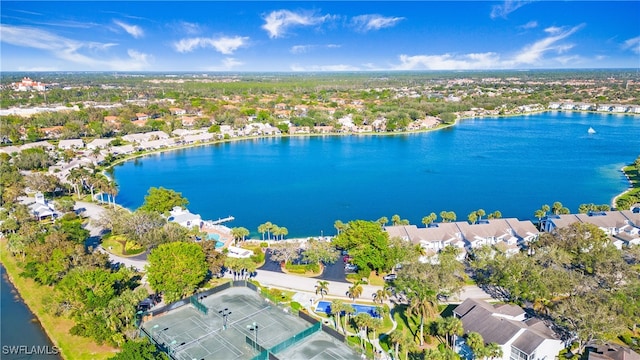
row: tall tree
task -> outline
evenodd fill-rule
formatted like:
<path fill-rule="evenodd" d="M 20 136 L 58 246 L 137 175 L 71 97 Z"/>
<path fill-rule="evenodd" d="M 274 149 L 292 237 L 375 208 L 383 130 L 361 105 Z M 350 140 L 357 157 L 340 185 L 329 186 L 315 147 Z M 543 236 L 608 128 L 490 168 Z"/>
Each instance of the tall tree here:
<path fill-rule="evenodd" d="M 329 283 L 328 281 L 320 280 L 316 283 L 315 287 L 316 291 L 315 289 L 316 296 L 318 294 L 320 294 L 322 299 L 324 298 L 324 295 L 328 293 Z"/>
<path fill-rule="evenodd" d="M 244 243 L 246 237 L 250 234 L 249 230 L 243 227 L 235 227 L 231 229 L 231 234 L 234 238 L 234 242 L 237 246 L 237 241 L 241 239 Z"/>
<path fill-rule="evenodd" d="M 386 256 L 387 249 L 389 244 L 388 233 L 382 230 L 378 223 L 361 220 L 356 220 L 348 223 L 347 229 L 333 239 L 333 244 L 338 247 L 348 250 L 353 257 L 353 262 L 361 269 L 366 269 L 382 271 L 389 268 L 394 265 Z"/>
<path fill-rule="evenodd" d="M 160 187 L 159 188 L 151 187 L 148 191 L 143 204 L 139 209 L 152 212 L 157 212 L 161 214 L 167 214 L 175 207 L 185 208 L 188 204 L 188 200 L 182 196 L 182 194 L 173 190 Z"/>
<path fill-rule="evenodd" d="M 164 299 L 167 304 L 192 294 L 197 288 L 197 287 L 205 278 L 208 268 L 204 252 L 198 244 L 182 242 L 172 242 L 174 243 L 163 244 L 152 250 L 148 257 L 148 263 L 146 270 L 149 284 L 154 291 L 164 293 Z"/>
<path fill-rule="evenodd" d="M 356 282 L 347 290 L 346 295 L 350 298 L 355 302 L 355 299 L 360 297 L 362 295 L 363 289 L 363 288 L 359 282 Z"/>

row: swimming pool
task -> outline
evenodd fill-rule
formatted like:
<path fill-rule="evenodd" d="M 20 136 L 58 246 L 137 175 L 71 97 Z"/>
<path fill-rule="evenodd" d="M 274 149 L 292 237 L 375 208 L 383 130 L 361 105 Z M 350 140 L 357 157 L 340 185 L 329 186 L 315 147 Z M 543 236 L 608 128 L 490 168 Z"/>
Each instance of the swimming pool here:
<path fill-rule="evenodd" d="M 369 305 L 353 304 L 349 304 L 356 310 L 356 315 L 360 313 L 366 313 L 374 317 L 381 317 L 376 310 L 376 306 Z M 316 307 L 315 312 L 323 312 L 327 314 L 331 314 L 331 302 L 325 301 L 319 301 Z"/>
<path fill-rule="evenodd" d="M 215 248 L 221 248 L 224 246 L 224 242 L 220 241 L 220 235 L 215 233 L 208 233 L 207 236 L 207 240 L 212 241 L 216 241 Z"/>

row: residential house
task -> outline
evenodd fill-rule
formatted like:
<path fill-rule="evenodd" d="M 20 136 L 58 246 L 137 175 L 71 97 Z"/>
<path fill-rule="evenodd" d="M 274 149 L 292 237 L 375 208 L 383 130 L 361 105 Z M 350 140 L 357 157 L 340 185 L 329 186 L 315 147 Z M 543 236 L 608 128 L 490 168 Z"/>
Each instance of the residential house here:
<path fill-rule="evenodd" d="M 541 227 L 544 232 L 552 232 L 554 229 L 559 228 L 567 227 L 573 223 L 581 221 L 580 219 L 573 214 L 569 214 L 559 215 L 552 214 L 548 215 L 541 219 Z"/>
<path fill-rule="evenodd" d="M 35 216 L 38 220 L 42 220 L 48 217 L 52 218 L 56 218 L 59 214 L 55 209 L 52 203 L 46 200 L 44 196 L 41 192 L 35 193 L 35 202 L 28 205 L 29 210 L 31 214 Z"/>
<path fill-rule="evenodd" d="M 182 141 L 186 144 L 190 144 L 210 141 L 214 139 L 215 134 L 206 132 L 203 132 L 203 133 L 187 135 L 182 138 Z"/>
<path fill-rule="evenodd" d="M 63 150 L 70 149 L 79 149 L 84 147 L 84 142 L 80 139 L 67 139 L 65 140 L 60 140 L 58 147 L 60 149 L 65 149 Z"/>
<path fill-rule="evenodd" d="M 467 222 L 458 222 L 459 226 L 469 249 L 470 250 L 486 245 L 498 245 L 502 246 L 507 255 L 512 255 L 520 251 L 518 244 L 519 240 L 509 223 L 504 219 L 484 219 L 475 224 L 470 224 Z"/>
<path fill-rule="evenodd" d="M 121 124 L 117 116 L 105 116 L 104 118 L 104 122 L 107 124 L 112 125 L 114 128 L 119 129 L 121 125 Z"/>
<path fill-rule="evenodd" d="M 47 150 L 51 150 L 55 149 L 55 146 L 50 143 L 46 141 L 37 141 L 39 142 L 28 143 L 21 146 L 20 145 L 20 150 L 22 151 L 28 149 L 39 147 L 41 147 Z"/>
<path fill-rule="evenodd" d="M 198 118 L 194 116 L 184 116 L 181 118 L 181 122 L 183 126 L 188 127 L 192 127 L 195 125 Z"/>
<path fill-rule="evenodd" d="M 156 140 L 168 139 L 171 137 L 163 131 L 152 131 L 150 132 L 133 134 L 129 134 L 122 137 L 122 139 L 129 142 L 138 143 L 145 141 Z"/>
<path fill-rule="evenodd" d="M 542 227 L 545 232 L 551 232 L 558 228 L 566 227 L 573 223 L 578 222 L 592 224 L 598 227 L 611 237 L 611 241 L 617 248 L 621 249 L 624 245 L 628 246 L 640 244 L 640 214 L 634 212 L 630 210 L 622 211 L 596 211 L 585 214 L 549 215 L 542 220 Z"/>
<path fill-rule="evenodd" d="M 306 126 L 290 126 L 289 129 L 289 133 L 292 134 L 308 134 L 312 131 L 310 131 L 310 127 Z"/>
<path fill-rule="evenodd" d="M 501 347 L 503 355 L 498 359 L 509 360 L 554 360 L 565 346 L 558 336 L 543 321 L 533 318 L 527 319 L 524 310 L 517 306 L 505 304 L 493 305 L 481 300 L 473 299 L 467 299 L 453 310 L 453 314 L 462 321 L 465 334 L 475 332 L 481 335 L 486 344 L 495 343 Z M 456 349 L 469 351 L 462 338 L 456 338 Z"/>
<path fill-rule="evenodd" d="M 173 107 L 169 108 L 170 113 L 174 115 L 184 115 L 187 113 L 185 109 Z"/>
<path fill-rule="evenodd" d="M 595 104 L 584 103 L 580 103 L 579 105 L 578 103 L 578 109 L 582 111 L 590 111 L 594 109 L 595 109 Z"/>
<path fill-rule="evenodd" d="M 135 152 L 135 148 L 131 145 L 123 145 L 121 146 L 116 146 L 109 148 L 109 152 L 114 155 L 126 155 Z"/>
<path fill-rule="evenodd" d="M 587 360 L 640 360 L 640 354 L 637 353 L 629 348 L 620 345 L 610 344 L 595 344 L 586 346 L 587 356 Z"/>
<path fill-rule="evenodd" d="M 138 127 L 144 127 L 147 123 L 148 120 L 146 119 L 141 119 L 137 120 L 131 121 L 132 124 Z"/>
<path fill-rule="evenodd" d="M 507 218 L 504 219 L 511 228 L 514 234 L 518 239 L 518 243 L 522 248 L 526 248 L 532 242 L 536 240 L 539 236 L 540 232 L 530 220 L 521 221 L 521 220 L 514 218 Z"/>
<path fill-rule="evenodd" d="M 404 240 L 420 246 L 425 250 L 425 255 L 419 260 L 425 262 L 432 261 L 429 259 L 449 245 L 455 247 L 459 250 L 457 259 L 461 261 L 465 258 L 467 253 L 465 247 L 465 243 L 463 239 L 463 235 L 457 223 L 453 222 L 451 223 L 433 223 L 424 228 L 419 228 L 415 225 L 411 225 L 389 226 L 385 227 L 385 231 L 389 234 L 389 237 L 398 237 Z"/>
<path fill-rule="evenodd" d="M 87 149 L 91 150 L 103 148 L 107 148 L 109 144 L 113 139 L 107 138 L 105 139 L 95 139 L 86 145 Z"/>
<path fill-rule="evenodd" d="M 170 222 L 174 222 L 179 224 L 184 227 L 189 228 L 196 226 L 200 229 L 204 223 L 200 215 L 191 213 L 188 209 L 184 209 L 178 206 L 176 206 L 170 211 L 170 215 L 167 220 Z"/>
<path fill-rule="evenodd" d="M 627 111 L 628 107 L 627 105 L 616 104 L 615 106 L 614 104 L 611 110 L 613 112 L 622 113 Z"/>
<path fill-rule="evenodd" d="M 57 138 L 61 136 L 63 131 L 64 131 L 64 127 L 62 126 L 52 126 L 54 127 L 50 127 L 40 128 L 39 130 L 42 134 L 49 138 Z"/>
<path fill-rule="evenodd" d="M 561 105 L 562 105 L 561 103 L 553 102 L 551 103 L 549 103 L 549 109 L 551 109 L 555 110 L 560 109 Z"/>
<path fill-rule="evenodd" d="M 574 110 L 576 106 L 576 104 L 572 103 L 564 103 L 561 105 L 561 109 L 564 110 Z"/>
<path fill-rule="evenodd" d="M 148 114 L 144 113 L 136 113 L 136 120 L 141 121 L 145 121 L 149 119 L 149 118 Z"/>
<path fill-rule="evenodd" d="M 142 150 L 153 150 L 174 146 L 175 144 L 175 140 L 173 139 L 158 139 L 156 140 L 146 140 L 140 141 L 136 147 L 137 149 Z"/>
<path fill-rule="evenodd" d="M 609 104 L 598 104 L 596 110 L 599 111 L 605 111 L 607 112 L 612 110 L 613 106 Z"/>

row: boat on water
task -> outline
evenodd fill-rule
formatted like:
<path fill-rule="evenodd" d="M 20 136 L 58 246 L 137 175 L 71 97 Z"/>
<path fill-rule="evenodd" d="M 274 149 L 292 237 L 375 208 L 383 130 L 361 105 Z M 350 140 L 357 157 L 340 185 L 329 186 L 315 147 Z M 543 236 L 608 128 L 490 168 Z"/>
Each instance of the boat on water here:
<path fill-rule="evenodd" d="M 596 132 L 591 126 L 588 130 L 588 133 L 591 134 L 595 134 Z"/>

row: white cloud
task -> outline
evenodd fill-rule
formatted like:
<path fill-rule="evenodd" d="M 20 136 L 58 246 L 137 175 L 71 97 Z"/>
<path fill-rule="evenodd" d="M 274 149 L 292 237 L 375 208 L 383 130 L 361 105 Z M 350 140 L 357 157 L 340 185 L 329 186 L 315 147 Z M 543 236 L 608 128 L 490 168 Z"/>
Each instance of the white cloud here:
<path fill-rule="evenodd" d="M 490 14 L 490 17 L 493 19 L 500 17 L 506 19 L 508 15 L 516 10 L 521 7 L 530 3 L 530 0 L 505 0 L 503 4 L 499 5 L 494 5 Z"/>
<path fill-rule="evenodd" d="M 140 38 L 144 36 L 144 32 L 141 27 L 140 27 L 136 25 L 130 25 L 120 21 L 114 19 L 114 23 L 120 27 L 133 37 L 136 38 Z"/>
<path fill-rule="evenodd" d="M 499 55 L 491 51 L 486 53 L 475 53 L 459 55 L 448 54 L 436 55 L 422 55 L 410 56 L 404 54 L 400 56 L 400 64 L 394 67 L 394 70 L 458 70 L 481 69 L 489 69 L 494 67 L 499 61 Z"/>
<path fill-rule="evenodd" d="M 633 53 L 640 54 L 640 36 L 626 40 L 622 45 L 622 48 L 626 50 L 626 49 L 630 49 Z"/>
<path fill-rule="evenodd" d="M 312 44 L 309 44 L 305 45 L 295 45 L 290 48 L 290 53 L 295 54 L 300 54 L 307 53 L 317 48 L 326 48 L 328 49 L 339 48 L 342 46 L 337 44 L 316 45 Z"/>
<path fill-rule="evenodd" d="M 519 26 L 519 28 L 526 30 L 536 28 L 538 25 L 537 21 L 529 21 L 529 22 L 523 25 Z"/>
<path fill-rule="evenodd" d="M 352 65 L 346 64 L 324 65 L 317 65 L 303 66 L 295 64 L 290 66 L 290 70 L 297 72 L 332 72 L 355 71 L 360 71 L 360 68 Z"/>
<path fill-rule="evenodd" d="M 63 37 L 47 31 L 35 28 L 23 26 L 16 26 L 0 24 L 0 42 L 12 45 L 46 51 L 54 57 L 66 61 L 75 71 L 80 67 L 85 67 L 82 69 L 101 70 L 107 69 L 124 71 L 131 70 L 142 70 L 148 68 L 148 63 L 153 57 L 130 49 L 126 58 L 107 58 L 104 53 L 118 44 L 110 43 L 86 42 Z"/>
<path fill-rule="evenodd" d="M 512 58 L 514 65 L 521 64 L 535 64 L 542 60 L 544 55 L 549 52 L 563 53 L 572 48 L 574 45 L 566 44 L 556 44 L 560 41 L 566 38 L 582 28 L 585 24 L 582 24 L 568 29 L 557 27 L 551 27 L 544 30 L 550 35 L 550 36 L 526 46 Z"/>
<path fill-rule="evenodd" d="M 169 24 L 168 25 L 169 28 L 177 33 L 182 34 L 190 35 L 192 36 L 200 34 L 204 31 L 200 24 L 183 21 L 176 21 Z"/>
<path fill-rule="evenodd" d="M 222 54 L 229 55 L 242 46 L 246 46 L 249 39 L 248 37 L 243 37 L 239 36 L 231 37 L 222 36 L 218 38 L 205 38 L 201 37 L 180 39 L 181 40 L 173 44 L 176 51 L 183 53 L 190 52 L 198 48 L 202 48 L 211 47 Z"/>
<path fill-rule="evenodd" d="M 276 10 L 264 16 L 265 24 L 261 27 L 268 32 L 270 38 L 275 38 L 282 37 L 290 27 L 297 26 L 311 26 L 320 24 L 331 18 L 331 15 L 317 16 L 312 13 L 295 12 L 287 10 Z"/>
<path fill-rule="evenodd" d="M 561 40 L 565 39 L 582 28 L 583 24 L 568 29 L 559 27 L 545 28 L 546 33 L 551 34 L 542 39 L 527 45 L 521 50 L 509 58 L 505 58 L 499 54 L 494 52 L 459 54 L 411 55 L 403 54 L 399 56 L 400 63 L 391 68 L 395 70 L 472 70 L 517 68 L 522 65 L 528 65 L 540 66 L 555 62 L 565 65 L 584 59 L 576 55 L 565 54 L 575 46 L 571 44 L 560 43 Z M 560 55 L 553 58 L 545 57 L 550 53 Z"/>
<path fill-rule="evenodd" d="M 230 57 L 223 59 L 220 65 L 215 65 L 207 68 L 206 71 L 229 71 L 240 66 L 244 65 L 244 63 L 234 58 Z"/>
<path fill-rule="evenodd" d="M 366 15 L 362 15 L 356 16 L 352 18 L 352 23 L 355 27 L 357 31 L 364 32 L 395 26 L 398 22 L 405 19 L 404 17 L 385 17 L 381 15 L 375 14 L 368 14 Z"/>

